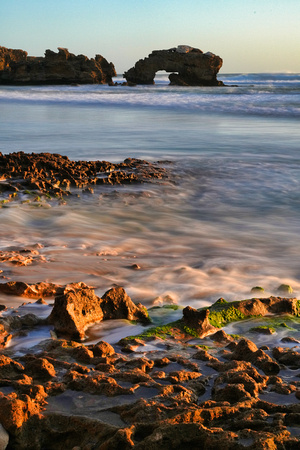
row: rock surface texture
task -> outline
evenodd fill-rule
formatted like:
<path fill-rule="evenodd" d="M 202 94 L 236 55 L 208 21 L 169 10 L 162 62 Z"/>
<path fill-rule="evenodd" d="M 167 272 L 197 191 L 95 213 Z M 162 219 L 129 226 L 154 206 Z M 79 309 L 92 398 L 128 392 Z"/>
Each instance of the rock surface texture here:
<path fill-rule="evenodd" d="M 154 80 L 156 72 L 161 71 L 171 72 L 169 79 L 171 85 L 194 86 L 220 86 L 224 84 L 216 78 L 217 74 L 222 66 L 222 59 L 211 52 L 204 53 L 199 49 L 187 46 L 181 45 L 176 48 L 154 51 L 147 57 L 138 61 L 133 68 L 124 73 L 124 77 L 128 83 L 137 84 L 154 84 Z"/>
<path fill-rule="evenodd" d="M 28 56 L 27 52 L 22 50 L 9 49 L 4 47 L 0 47 L 0 84 L 24 85 L 29 84 L 69 84 L 73 83 L 88 84 L 101 84 L 112 83 L 112 77 L 117 75 L 113 64 L 108 62 L 103 56 L 97 55 L 90 59 L 84 55 L 74 55 L 64 48 L 58 48 L 58 54 L 50 50 L 46 50 L 44 57 L 36 57 Z"/>

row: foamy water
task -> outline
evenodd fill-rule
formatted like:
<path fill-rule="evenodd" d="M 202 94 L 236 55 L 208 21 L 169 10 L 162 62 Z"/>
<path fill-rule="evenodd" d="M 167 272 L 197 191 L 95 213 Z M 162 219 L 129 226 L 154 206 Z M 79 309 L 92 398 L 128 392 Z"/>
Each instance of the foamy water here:
<path fill-rule="evenodd" d="M 0 268 L 9 279 L 29 282 L 48 281 L 59 283 L 82 281 L 95 287 L 99 296 L 115 284 L 122 285 L 135 302 L 142 301 L 147 307 L 171 303 L 198 308 L 212 303 L 222 296 L 229 301 L 252 297 L 251 287 L 259 285 L 265 288 L 265 295 L 277 294 L 277 287 L 284 282 L 293 286 L 295 296 L 300 296 L 300 250 L 299 231 L 300 221 L 299 124 L 300 98 L 299 75 L 228 76 L 223 79 L 228 84 L 239 84 L 239 88 L 175 88 L 167 86 L 164 79 L 155 86 L 133 88 L 98 86 L 60 87 L 0 87 L 0 151 L 6 153 L 14 151 L 63 153 L 73 159 L 103 159 L 118 161 L 131 156 L 153 159 L 170 159 L 174 183 L 126 187 L 98 188 L 92 197 L 82 195 L 80 199 L 68 200 L 66 205 L 50 204 L 39 207 L 16 204 L 0 209 L 1 233 L 0 250 L 13 245 L 24 247 L 38 243 L 42 244 L 41 254 L 46 262 L 25 267 L 14 267 L 2 262 Z M 0 303 L 9 304 L 9 299 L 2 296 Z M 107 337 L 109 333 L 106 324 L 102 331 Z M 141 268 L 135 271 L 132 264 L 138 264 Z"/>

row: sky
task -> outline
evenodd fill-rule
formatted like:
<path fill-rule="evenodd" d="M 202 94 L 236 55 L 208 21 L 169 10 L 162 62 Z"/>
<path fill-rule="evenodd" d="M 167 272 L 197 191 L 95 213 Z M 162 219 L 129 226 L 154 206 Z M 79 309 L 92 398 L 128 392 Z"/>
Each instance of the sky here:
<path fill-rule="evenodd" d="M 0 0 L 0 46 L 26 50 L 30 56 L 42 56 L 47 48 L 56 51 L 57 47 L 66 47 L 73 54 L 84 54 L 90 57 L 100 54 L 115 65 L 117 73 L 122 73 L 132 67 L 135 63 L 155 50 L 172 48 L 183 44 L 198 48 L 205 52 L 210 51 L 220 56 L 223 60 L 222 73 L 295 72 L 300 73 L 300 0 L 130 0 Z"/>

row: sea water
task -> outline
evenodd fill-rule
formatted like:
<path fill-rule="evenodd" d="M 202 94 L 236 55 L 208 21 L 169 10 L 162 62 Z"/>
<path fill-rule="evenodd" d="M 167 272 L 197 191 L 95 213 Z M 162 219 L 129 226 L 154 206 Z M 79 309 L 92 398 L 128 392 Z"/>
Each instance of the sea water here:
<path fill-rule="evenodd" d="M 155 86 L 50 86 L 0 87 L 0 152 L 7 153 L 18 151 L 60 153 L 72 159 L 121 161 L 128 157 L 144 158 L 152 161 L 161 160 L 172 175 L 171 182 L 96 189 L 94 195 L 69 200 L 63 206 L 50 202 L 39 208 L 12 202 L 8 207 L 0 209 L 1 230 L 0 251 L 14 245 L 21 248 L 38 243 L 42 244 L 41 254 L 46 258 L 44 263 L 23 267 L 14 267 L 2 262 L 0 268 L 9 279 L 29 282 L 48 281 L 59 283 L 83 281 L 95 288 L 98 296 L 114 285 L 122 285 L 135 302 L 140 301 L 148 307 L 170 303 L 200 307 L 209 305 L 221 296 L 230 301 L 252 297 L 251 288 L 258 285 L 265 289 L 265 295 L 276 295 L 278 286 L 283 283 L 292 285 L 295 296 L 300 296 L 300 74 L 219 75 L 227 87 L 169 87 L 166 77 L 157 77 Z M 8 304 L 8 298 L 1 298 L 0 303 Z M 138 264 L 139 270 L 133 270 L 133 264 Z"/>

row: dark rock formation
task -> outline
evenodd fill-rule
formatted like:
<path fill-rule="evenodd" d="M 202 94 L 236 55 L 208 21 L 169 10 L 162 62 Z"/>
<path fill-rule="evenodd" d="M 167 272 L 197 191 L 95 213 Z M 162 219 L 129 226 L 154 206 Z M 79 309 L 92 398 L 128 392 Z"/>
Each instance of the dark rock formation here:
<path fill-rule="evenodd" d="M 199 49 L 182 45 L 174 49 L 154 51 L 146 58 L 137 62 L 134 67 L 125 72 L 123 76 L 131 84 L 154 84 L 155 73 L 158 71 L 164 70 L 171 73 L 169 77 L 171 85 L 194 86 L 220 86 L 224 84 L 217 80 L 216 76 L 222 65 L 222 59 L 210 52 L 204 53 Z"/>
<path fill-rule="evenodd" d="M 51 314 L 49 318 L 49 322 L 54 325 L 55 332 L 59 333 L 61 335 L 69 336 L 74 339 L 82 339 L 84 336 L 84 331 L 87 325 L 103 320 L 103 312 L 100 305 L 100 299 L 95 294 L 93 289 L 86 289 L 78 289 L 67 292 L 55 298 L 55 303 Z"/>
<path fill-rule="evenodd" d="M 151 182 L 164 179 L 168 177 L 168 171 L 158 163 L 151 163 L 147 161 L 133 158 L 127 158 L 124 162 L 116 164 L 105 161 L 71 161 L 68 157 L 57 154 L 45 153 L 34 153 L 28 154 L 20 152 L 3 155 L 0 151 L 0 180 L 3 180 L 0 185 L 0 192 L 7 201 L 12 201 L 17 199 L 20 194 L 24 193 L 28 196 L 32 192 L 49 197 L 55 196 L 56 198 L 71 195 L 70 188 L 77 188 L 85 189 L 97 185 L 109 185 Z M 10 254 L 3 255 L 3 258 L 8 258 L 16 259 L 16 255 Z"/>
<path fill-rule="evenodd" d="M 150 321 L 148 314 L 147 309 L 139 303 L 135 305 L 122 287 L 117 287 L 111 289 L 104 294 L 101 300 L 101 307 L 103 311 L 104 315 L 104 319 L 108 320 L 113 319 L 119 319 L 138 320 L 144 323 L 149 323 Z"/>
<path fill-rule="evenodd" d="M 94 289 L 86 288 L 77 288 L 70 290 L 55 298 L 55 303 L 48 322 L 54 325 L 55 332 L 60 335 L 67 336 L 73 339 L 83 339 L 85 335 L 84 331 L 88 325 L 102 320 L 119 319 L 137 320 L 146 323 L 150 322 L 146 308 L 139 304 L 135 305 L 122 287 L 113 288 L 106 292 L 102 298 L 95 296 Z"/>
<path fill-rule="evenodd" d="M 65 84 L 79 83 L 82 84 L 101 84 L 112 83 L 112 77 L 117 75 L 113 64 L 108 62 L 103 56 L 97 55 L 91 59 L 83 55 L 74 55 L 64 48 L 58 48 L 58 54 L 50 50 L 46 50 L 44 57 L 34 57 L 28 56 L 27 52 L 20 50 L 8 49 L 4 47 L 0 47 L 0 84 L 16 85 Z"/>
<path fill-rule="evenodd" d="M 240 361 L 249 361 L 257 367 L 261 369 L 264 373 L 268 375 L 275 374 L 279 373 L 280 369 L 279 365 L 269 356 L 262 350 L 257 348 L 257 346 L 251 341 L 247 339 L 241 339 L 231 355 L 230 354 L 230 359 Z"/>
<path fill-rule="evenodd" d="M 196 331 L 200 338 L 202 338 L 218 330 L 211 325 L 208 318 L 209 314 L 209 310 L 205 310 L 199 311 L 189 306 L 183 309 L 183 321 L 185 325 L 189 328 L 193 329 Z"/>

